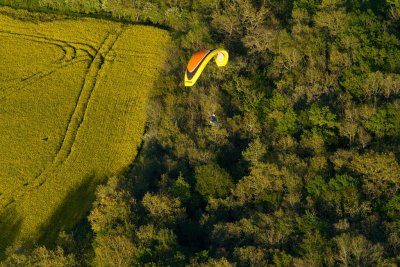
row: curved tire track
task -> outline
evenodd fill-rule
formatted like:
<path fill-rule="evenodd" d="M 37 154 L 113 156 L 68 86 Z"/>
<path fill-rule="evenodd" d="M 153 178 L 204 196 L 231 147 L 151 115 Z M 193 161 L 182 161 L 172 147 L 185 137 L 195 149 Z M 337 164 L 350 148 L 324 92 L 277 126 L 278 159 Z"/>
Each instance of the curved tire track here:
<path fill-rule="evenodd" d="M 64 40 L 54 38 L 50 38 L 45 36 L 29 34 L 20 33 L 3 30 L 0 30 L 0 35 L 7 36 L 17 36 L 21 38 L 42 43 L 47 43 L 55 45 L 62 47 L 66 46 L 71 48 L 75 50 L 79 49 L 83 51 L 89 55 L 93 58 L 95 54 L 96 54 L 98 50 L 94 47 L 91 45 L 85 43 L 79 42 L 68 42 Z"/>
<path fill-rule="evenodd" d="M 31 183 L 25 186 L 23 190 L 16 190 L 8 200 L 3 199 L 1 206 L 5 207 L 35 188 L 41 186 L 46 181 L 48 176 L 56 171 L 57 167 L 61 165 L 70 155 L 78 132 L 84 120 L 89 101 L 94 90 L 99 81 L 99 75 L 105 64 L 113 61 L 108 59 L 108 56 L 114 45 L 123 31 L 122 27 L 118 32 L 107 34 L 93 58 L 87 70 L 81 90 L 73 112 L 69 120 L 66 132 L 56 155 L 53 161 L 43 172 L 33 179 Z"/>
<path fill-rule="evenodd" d="M 61 62 L 54 64 L 52 64 L 50 68 L 44 71 L 40 71 L 22 79 L 18 82 L 13 85 L 3 89 L 0 93 L 0 100 L 2 100 L 15 93 L 38 81 L 44 78 L 61 69 L 82 61 L 87 61 L 87 57 L 78 57 L 73 60 L 66 62 Z"/>
<path fill-rule="evenodd" d="M 69 123 L 64 139 L 57 155 L 54 162 L 57 164 L 61 163 L 70 155 L 73 144 L 75 141 L 77 133 L 85 117 L 86 112 L 91 95 L 97 84 L 99 75 L 100 72 L 105 63 L 105 59 L 117 40 L 122 31 L 121 31 L 116 34 L 111 34 L 107 35 L 90 65 L 87 75 L 86 75 L 83 87 L 72 116 Z"/>

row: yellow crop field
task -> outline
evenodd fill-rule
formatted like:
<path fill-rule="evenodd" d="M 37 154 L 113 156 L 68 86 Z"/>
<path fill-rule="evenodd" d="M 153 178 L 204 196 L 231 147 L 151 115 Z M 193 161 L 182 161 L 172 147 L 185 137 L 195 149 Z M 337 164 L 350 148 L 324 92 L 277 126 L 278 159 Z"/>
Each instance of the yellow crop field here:
<path fill-rule="evenodd" d="M 0 12 L 0 251 L 11 244 L 43 242 L 54 239 L 59 231 L 73 226 L 90 207 L 95 187 L 109 176 L 118 174 L 125 170 L 135 157 L 144 129 L 147 101 L 151 89 L 164 62 L 168 48 L 169 37 L 167 32 L 153 27 L 132 25 L 87 18 L 77 19 L 62 19 L 50 21 L 19 20 Z"/>

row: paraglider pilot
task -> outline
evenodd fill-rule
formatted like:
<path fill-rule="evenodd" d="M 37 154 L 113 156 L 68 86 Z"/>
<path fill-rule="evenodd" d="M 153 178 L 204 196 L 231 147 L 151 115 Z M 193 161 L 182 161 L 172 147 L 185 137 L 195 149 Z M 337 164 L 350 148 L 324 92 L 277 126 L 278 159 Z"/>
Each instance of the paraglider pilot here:
<path fill-rule="evenodd" d="M 216 124 L 214 125 L 219 126 L 219 123 L 215 115 L 216 114 L 212 114 L 210 117 L 210 123 L 212 124 Z"/>

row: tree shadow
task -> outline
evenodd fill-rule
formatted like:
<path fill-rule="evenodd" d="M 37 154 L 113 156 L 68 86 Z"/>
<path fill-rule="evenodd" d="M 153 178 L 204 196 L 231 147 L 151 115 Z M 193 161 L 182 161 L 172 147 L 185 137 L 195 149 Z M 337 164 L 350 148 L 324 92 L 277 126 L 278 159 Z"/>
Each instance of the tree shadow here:
<path fill-rule="evenodd" d="M 18 214 L 13 204 L 11 206 L 7 207 L 0 213 L 0 261 L 4 259 L 6 255 L 6 249 L 13 244 L 17 237 L 21 227 L 22 221 L 21 217 Z"/>
<path fill-rule="evenodd" d="M 50 219 L 39 228 L 39 237 L 35 243 L 46 245 L 51 247 L 61 231 L 69 231 L 77 224 L 78 224 L 85 215 L 91 209 L 93 201 L 95 200 L 95 195 L 97 186 L 105 182 L 106 182 L 106 177 L 93 174 L 86 176 L 81 183 L 81 184 L 69 192 L 63 202 L 59 206 Z"/>
<path fill-rule="evenodd" d="M 163 155 L 165 151 L 160 144 L 158 144 L 156 140 L 152 139 L 150 140 L 142 141 L 140 148 L 135 159 L 131 165 L 129 170 L 125 173 L 126 179 L 121 179 L 119 186 L 123 188 L 128 188 L 134 197 L 140 200 L 146 192 L 156 187 L 159 181 L 158 177 L 163 173 L 167 171 L 163 165 Z"/>

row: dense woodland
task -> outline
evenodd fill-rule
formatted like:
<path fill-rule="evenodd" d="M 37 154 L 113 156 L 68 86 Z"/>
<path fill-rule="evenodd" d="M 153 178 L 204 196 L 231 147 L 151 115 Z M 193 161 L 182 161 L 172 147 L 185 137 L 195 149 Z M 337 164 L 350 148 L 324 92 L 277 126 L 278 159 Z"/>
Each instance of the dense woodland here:
<path fill-rule="evenodd" d="M 73 266 L 78 265 L 111 266 L 342 266 L 396 266 L 400 261 L 400 0 L 150 0 L 0 0 L 1 4 L 25 9 L 78 16 L 82 14 L 133 23 L 154 25 L 169 30 L 174 42 L 173 51 L 152 93 L 143 145 L 129 172 L 109 179 L 107 184 L 99 186 L 93 208 L 73 230 L 62 232 L 54 243 L 9 248 L 5 265 Z M 196 50 L 224 46 L 230 53 L 230 61 L 225 69 L 210 64 L 194 87 L 183 87 L 183 75 L 187 61 Z M 209 123 L 211 113 L 216 114 L 220 123 L 219 128 Z"/>

